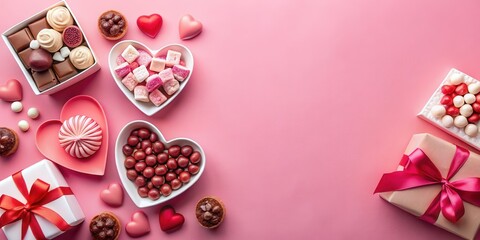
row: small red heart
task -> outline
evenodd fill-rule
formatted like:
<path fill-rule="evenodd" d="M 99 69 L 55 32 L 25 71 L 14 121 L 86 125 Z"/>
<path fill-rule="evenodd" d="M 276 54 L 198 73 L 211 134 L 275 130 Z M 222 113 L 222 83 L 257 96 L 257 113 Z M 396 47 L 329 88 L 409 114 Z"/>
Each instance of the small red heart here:
<path fill-rule="evenodd" d="M 455 86 L 451 85 L 443 85 L 441 88 L 442 93 L 446 95 L 448 94 L 452 94 L 455 90 Z"/>
<path fill-rule="evenodd" d="M 144 15 L 140 16 L 137 20 L 137 25 L 142 32 L 148 36 L 152 38 L 155 38 L 158 33 L 159 32 L 162 25 L 163 21 L 162 17 L 158 14 L 152 14 L 148 16 Z"/>
<path fill-rule="evenodd" d="M 455 106 L 451 106 L 446 109 L 446 113 L 451 116 L 454 117 L 458 115 L 459 115 L 459 108 L 456 108 Z"/>
<path fill-rule="evenodd" d="M 466 94 L 467 92 L 468 94 L 468 85 L 466 83 L 462 83 L 460 84 L 456 87 L 455 92 L 456 93 L 459 95 L 463 95 L 462 96 Z"/>
<path fill-rule="evenodd" d="M 441 98 L 440 103 L 443 105 L 449 106 L 453 104 L 453 99 L 452 95 L 445 95 Z"/>
<path fill-rule="evenodd" d="M 15 79 L 9 79 L 5 84 L 0 86 L 0 99 L 10 102 L 23 100 L 22 99 L 23 96 L 22 87 L 19 81 Z"/>
<path fill-rule="evenodd" d="M 175 212 L 174 208 L 168 205 L 167 205 L 160 210 L 159 219 L 160 226 L 162 230 L 163 231 L 168 232 L 166 231 L 171 231 L 179 228 L 183 225 L 185 220 L 183 215 L 180 214 Z"/>

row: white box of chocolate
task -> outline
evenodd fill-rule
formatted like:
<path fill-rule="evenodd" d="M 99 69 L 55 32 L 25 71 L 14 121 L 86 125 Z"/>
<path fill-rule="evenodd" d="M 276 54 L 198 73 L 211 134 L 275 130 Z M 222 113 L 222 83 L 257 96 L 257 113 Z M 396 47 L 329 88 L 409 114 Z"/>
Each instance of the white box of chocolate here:
<path fill-rule="evenodd" d="M 445 78 L 418 115 L 422 119 L 426 120 L 439 128 L 465 142 L 480 151 L 480 136 L 479 132 L 480 110 L 480 81 L 479 81 L 456 69 L 451 69 Z"/>
<path fill-rule="evenodd" d="M 68 5 L 65 1 L 61 1 L 53 5 L 19 23 L 9 29 L 2 34 L 3 39 L 23 73 L 28 83 L 36 95 L 52 94 L 64 89 L 88 77 L 100 69 L 100 66 L 94 53 L 79 23 Z"/>

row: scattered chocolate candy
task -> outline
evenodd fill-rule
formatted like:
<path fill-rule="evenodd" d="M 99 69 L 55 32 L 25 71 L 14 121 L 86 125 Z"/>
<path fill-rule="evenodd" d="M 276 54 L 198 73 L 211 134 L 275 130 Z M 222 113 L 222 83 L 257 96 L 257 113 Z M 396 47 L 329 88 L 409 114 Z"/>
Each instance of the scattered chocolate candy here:
<path fill-rule="evenodd" d="M 28 131 L 30 126 L 29 127 L 29 123 L 25 120 L 21 120 L 18 122 L 18 126 L 20 130 L 24 132 Z"/>
<path fill-rule="evenodd" d="M 22 111 L 23 109 L 23 105 L 20 101 L 16 101 L 12 103 L 11 106 L 11 110 L 16 113 L 18 113 Z"/>
<path fill-rule="evenodd" d="M 203 227 L 210 228 L 215 228 L 219 226 L 223 222 L 226 212 L 225 206 L 224 206 L 223 202 L 218 199 L 214 197 L 204 197 L 197 203 L 196 208 L 196 216 L 198 221 Z"/>
<path fill-rule="evenodd" d="M 128 25 L 127 21 L 124 16 L 120 13 L 114 10 L 110 10 L 101 14 L 98 21 L 98 27 L 99 31 L 102 35 L 104 37 L 109 40 L 118 40 L 124 37 L 127 31 Z"/>
<path fill-rule="evenodd" d="M 127 170 L 126 174 L 128 179 L 132 181 L 138 188 L 137 192 L 142 197 L 154 200 L 158 199 L 162 196 L 169 196 L 173 190 L 177 190 L 190 181 L 191 177 L 199 172 L 202 157 L 200 152 L 194 150 L 192 146 L 188 145 L 183 146 L 175 145 L 168 147 L 158 140 L 158 135 L 147 128 L 140 128 L 132 131 L 127 138 L 122 150 L 125 156 L 124 165 Z"/>
<path fill-rule="evenodd" d="M 8 156 L 16 152 L 19 144 L 19 139 L 17 133 L 13 130 L 8 128 L 2 127 L 0 127 L 0 156 Z"/>
<path fill-rule="evenodd" d="M 89 225 L 90 232 L 93 239 L 111 240 L 118 239 L 118 235 L 120 234 L 121 227 L 119 219 L 112 213 L 108 212 L 103 212 L 96 216 L 92 219 Z"/>
<path fill-rule="evenodd" d="M 28 61 L 27 65 L 34 71 L 40 72 L 48 69 L 52 66 L 53 60 L 51 53 L 43 49 L 38 48 L 40 49 L 35 49 L 31 51 Z"/>

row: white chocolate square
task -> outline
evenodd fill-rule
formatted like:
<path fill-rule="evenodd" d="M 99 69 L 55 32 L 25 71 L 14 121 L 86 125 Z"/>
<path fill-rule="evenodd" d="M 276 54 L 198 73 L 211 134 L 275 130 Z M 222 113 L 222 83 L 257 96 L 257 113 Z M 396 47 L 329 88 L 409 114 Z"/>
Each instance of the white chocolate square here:
<path fill-rule="evenodd" d="M 136 58 L 140 55 L 138 51 L 131 45 L 129 45 L 121 54 L 124 59 L 129 63 L 131 63 L 136 60 Z"/>
<path fill-rule="evenodd" d="M 149 74 L 148 70 L 147 69 L 144 65 L 141 65 L 133 70 L 133 73 L 138 83 L 145 81 L 144 80 L 148 78 Z"/>
<path fill-rule="evenodd" d="M 152 58 L 149 69 L 152 71 L 159 72 L 165 69 L 166 64 L 166 60 L 165 59 L 157 58 Z"/>
<path fill-rule="evenodd" d="M 171 67 L 175 65 L 180 63 L 181 57 L 181 53 L 176 51 L 170 50 L 167 51 L 166 60 L 166 65 L 167 67 Z"/>

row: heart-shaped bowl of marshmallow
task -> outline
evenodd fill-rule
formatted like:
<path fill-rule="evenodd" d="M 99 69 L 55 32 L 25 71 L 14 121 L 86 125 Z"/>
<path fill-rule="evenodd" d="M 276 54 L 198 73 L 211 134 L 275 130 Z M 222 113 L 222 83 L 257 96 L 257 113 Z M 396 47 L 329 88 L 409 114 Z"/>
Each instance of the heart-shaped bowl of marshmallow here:
<path fill-rule="evenodd" d="M 472 77 L 456 69 L 451 69 L 450 71 L 422 110 L 417 116 L 433 124 L 441 129 L 465 142 L 479 150 L 480 150 L 480 136 L 479 132 L 480 110 L 480 82 Z"/>
<path fill-rule="evenodd" d="M 200 178 L 205 168 L 206 160 L 204 151 L 199 144 L 192 140 L 187 138 L 177 138 L 167 141 L 155 125 L 145 121 L 137 120 L 129 123 L 121 130 L 117 138 L 115 148 L 116 167 L 123 186 L 134 203 L 139 207 L 148 207 L 163 203 L 179 195 L 194 185 Z"/>
<path fill-rule="evenodd" d="M 113 46 L 109 55 L 109 66 L 111 74 L 118 87 L 133 104 L 146 115 L 150 116 L 158 112 L 172 102 L 183 90 L 189 81 L 193 71 L 194 61 L 191 51 L 185 46 L 178 44 L 173 44 L 167 45 L 157 50 L 151 50 L 146 46 L 139 42 L 131 40 L 124 40 Z"/>
<path fill-rule="evenodd" d="M 77 20 L 70 9 L 66 2 L 62 1 L 53 5 L 18 24 L 3 33 L 2 37 L 24 74 L 29 84 L 36 95 L 47 94 L 52 94 L 72 85 L 87 77 L 100 69 L 100 67 L 87 39 Z"/>

